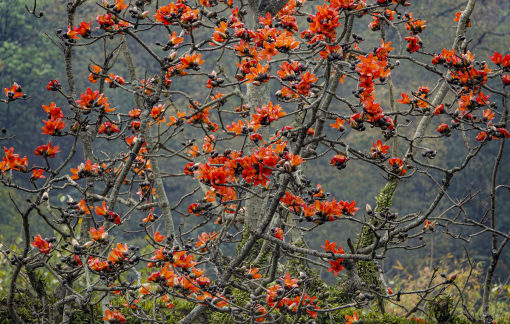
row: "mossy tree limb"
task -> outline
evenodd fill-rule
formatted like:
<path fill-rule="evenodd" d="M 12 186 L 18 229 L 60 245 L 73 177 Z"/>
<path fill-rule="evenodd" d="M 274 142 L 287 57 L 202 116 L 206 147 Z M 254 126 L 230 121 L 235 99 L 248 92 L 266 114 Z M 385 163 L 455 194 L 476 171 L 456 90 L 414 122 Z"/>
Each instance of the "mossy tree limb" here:
<path fill-rule="evenodd" d="M 385 186 L 377 197 L 376 196 L 377 206 L 375 212 L 370 218 L 370 223 L 375 226 L 379 226 L 378 221 L 374 214 L 386 212 L 386 208 L 391 207 L 394 194 L 399 182 L 399 179 L 394 177 L 390 177 Z M 357 264 L 359 277 L 368 285 L 374 285 L 381 288 L 381 282 L 378 276 L 378 272 L 375 268 L 373 261 L 361 261 Z M 364 227 L 360 236 L 358 244 L 359 248 L 364 248 L 373 244 L 375 240 L 375 235 L 369 227 Z M 385 312 L 383 299 L 378 298 L 378 305 L 381 312 Z"/>

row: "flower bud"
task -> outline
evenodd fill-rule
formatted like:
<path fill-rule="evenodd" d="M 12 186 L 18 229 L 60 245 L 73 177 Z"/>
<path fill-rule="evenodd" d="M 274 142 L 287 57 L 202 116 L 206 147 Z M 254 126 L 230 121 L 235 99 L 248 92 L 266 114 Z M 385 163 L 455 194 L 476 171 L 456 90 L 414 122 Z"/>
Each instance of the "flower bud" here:
<path fill-rule="evenodd" d="M 288 161 L 284 163 L 283 167 L 286 172 L 291 172 L 292 170 L 292 166 Z"/>

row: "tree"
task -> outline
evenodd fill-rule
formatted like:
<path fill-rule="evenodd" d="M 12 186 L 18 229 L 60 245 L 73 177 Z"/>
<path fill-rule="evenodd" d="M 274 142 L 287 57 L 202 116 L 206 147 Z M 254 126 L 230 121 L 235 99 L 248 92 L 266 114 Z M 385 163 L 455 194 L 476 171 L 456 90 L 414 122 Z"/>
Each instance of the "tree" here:
<path fill-rule="evenodd" d="M 73 139 L 71 148 L 44 141 L 33 153 L 45 161 L 31 167 L 14 147 L 5 148 L 0 183 L 31 196 L 23 207 L 11 197 L 23 221 L 24 246 L 13 250 L 1 250 L 13 265 L 7 307 L 14 323 L 24 323 L 16 308 L 20 297 L 37 295 L 42 303 L 33 309 L 43 323 L 72 323 L 78 312 L 85 312 L 91 323 L 95 320 L 94 305 L 101 304 L 104 322 L 123 323 L 132 318 L 134 321 L 194 323 L 204 314 L 215 321 L 299 323 L 315 319 L 338 322 L 338 310 L 375 304 L 384 314 L 386 302 L 398 304 L 407 294 L 419 294 L 421 301 L 405 313 L 406 318 L 423 309 L 420 304 L 429 300 L 429 315 L 445 323 L 457 315 L 449 296 L 443 296 L 449 288 L 464 297 L 455 275 L 436 277 L 436 269 L 428 287 L 414 291 L 393 291 L 386 282 L 379 263 L 392 250 L 423 249 L 423 235 L 431 234 L 437 226 L 446 228 L 446 233 L 466 240 L 485 233 L 492 237 L 491 263 L 487 270 L 480 319 L 462 303 L 467 320 L 494 323 L 488 307 L 494 271 L 510 235 L 499 230 L 496 222 L 496 192 L 509 186 L 498 184 L 497 177 L 507 137 L 510 56 L 495 52 L 489 61 L 476 61 L 468 49 L 470 20 L 477 0 L 470 0 L 452 19 L 457 23 L 452 47 L 438 54 L 426 52 L 426 43 L 419 36 L 427 27 L 423 18 L 404 11 L 411 4 L 406 0 L 335 0 L 318 5 L 293 0 L 233 2 L 201 0 L 198 4 L 183 0 L 167 3 L 139 0 L 128 4 L 121 0 L 97 3 L 99 14 L 94 21 L 89 13 L 76 19 L 84 0 L 70 0 L 65 8 L 68 20 L 51 39 L 64 55 L 67 82 L 51 79 L 45 87 L 49 92 L 48 104 L 42 107 L 49 117 L 41 122 L 42 134 Z M 366 201 L 365 216 L 357 203 L 324 193 L 320 184 L 312 184 L 314 160 L 330 159 L 330 172 L 347 172 L 356 165 L 369 164 L 375 176 L 380 172 L 387 182 L 376 201 Z M 485 216 L 472 218 L 462 211 L 477 195 L 471 193 L 456 202 L 447 194 L 452 178 L 463 171 L 484 146 L 499 142 L 499 153 L 494 157 L 490 205 Z M 430 178 L 437 192 L 426 210 L 398 216 L 398 210 L 390 208 L 397 187 L 416 177 Z M 331 222 L 349 222 L 359 226 L 359 237 L 346 240 L 345 250 L 329 236 L 319 250 L 307 245 L 306 237 Z M 397 79 L 402 66 L 411 64 L 439 81 L 434 89 L 422 86 L 410 93 L 397 94 L 393 81 Z M 445 153 L 429 148 L 448 139 L 466 146 L 461 161 L 444 168 L 433 163 L 436 155 Z M 74 55 L 84 48 L 93 51 L 87 90 L 78 91 Z M 144 233 L 150 247 L 145 250 L 110 238 L 123 230 L 127 234 Z M 115 108 L 105 93 L 120 92 L 122 96 L 132 96 L 135 108 Z M 17 83 L 6 89 L 3 103 L 31 99 Z M 155 71 L 140 73 L 129 45 L 143 48 L 142 56 Z M 188 193 L 169 192 L 166 186 L 173 181 L 190 181 L 199 186 Z M 345 276 L 333 287 L 323 284 L 317 269 L 324 268 L 336 276 L 345 271 Z M 381 38 L 376 44 L 368 44 L 358 31 L 360 21 Z M 365 136 L 373 147 L 355 147 L 344 134 Z M 47 273 L 60 283 L 52 294 L 39 274 Z M 389 93 L 389 109 L 383 109 L 375 94 L 382 88 Z M 449 228 L 476 227 L 480 231 L 465 238 Z M 31 217 L 41 217 L 48 229 L 30 228 Z M 347 99 L 338 95 L 341 86 L 355 88 Z M 49 98 L 63 96 L 69 107 L 59 107 Z M 63 205 L 57 194 L 79 196 Z M 344 318 L 351 324 L 359 319 L 357 312 Z M 38 19 L 37 3 L 26 9 Z M 133 230 L 136 217 L 143 214 L 139 230 Z M 78 150 L 83 150 L 84 162 L 75 162 Z M 52 163 L 56 155 L 65 155 L 61 163 Z M 179 197 L 172 207 L 169 195 Z M 449 211 L 458 211 L 458 216 L 447 217 Z M 416 127 L 408 118 L 419 117 Z M 40 232 L 54 232 L 46 238 Z"/>

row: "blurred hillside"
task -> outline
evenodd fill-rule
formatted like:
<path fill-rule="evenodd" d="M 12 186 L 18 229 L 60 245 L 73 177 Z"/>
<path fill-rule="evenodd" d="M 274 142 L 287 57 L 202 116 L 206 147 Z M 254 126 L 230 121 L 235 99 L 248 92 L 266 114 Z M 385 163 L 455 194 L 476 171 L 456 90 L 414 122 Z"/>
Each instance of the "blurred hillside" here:
<path fill-rule="evenodd" d="M 67 102 L 53 93 L 46 92 L 46 85 L 50 79 L 57 79 L 66 87 L 63 55 L 47 36 L 53 36 L 58 28 L 66 29 L 65 0 L 38 0 L 39 9 L 44 11 L 44 17 L 37 19 L 26 12 L 24 6 L 33 2 L 21 0 L 0 1 L 0 87 L 4 88 L 16 82 L 23 86 L 23 91 L 33 97 L 29 100 L 0 106 L 0 127 L 6 127 L 8 135 L 17 135 L 13 140 L 1 143 L 7 147 L 14 146 L 17 153 L 28 156 L 30 164 L 40 162 L 33 152 L 36 147 L 46 143 L 49 138 L 40 136 L 42 121 L 46 116 L 41 106 L 54 102 L 60 107 L 67 107 Z M 386 181 L 372 165 L 349 163 L 346 169 L 338 171 L 328 165 L 329 158 L 309 163 L 307 171 L 314 185 L 320 182 L 326 191 L 343 200 L 356 200 L 359 206 L 375 205 L 375 198 Z M 464 257 L 463 245 L 469 244 L 470 256 L 479 261 L 486 261 L 490 252 L 490 244 L 487 233 L 477 236 L 467 243 L 444 234 L 445 228 L 438 226 L 435 234 L 425 239 L 428 246 L 424 249 L 397 255 L 390 253 L 383 266 L 395 275 L 437 264 L 440 259 L 449 260 Z M 484 0 L 478 3 L 471 20 L 473 25 L 468 34 L 472 40 L 467 48 L 481 61 L 486 60 L 495 51 L 508 53 L 510 28 L 507 22 L 510 15 L 510 3 Z M 466 1 L 446 0 L 414 0 L 408 9 L 413 15 L 427 20 L 427 28 L 422 37 L 427 52 L 440 52 L 444 48 L 450 49 L 455 32 L 453 18 Z M 470 192 L 475 193 L 481 191 L 465 211 L 469 217 L 478 220 L 483 216 L 489 197 L 488 189 L 493 161 L 498 144 L 493 140 L 462 174 L 455 177 L 448 193 L 453 202 Z M 424 176 L 418 176 L 398 186 L 392 209 L 402 215 L 426 208 L 437 191 L 436 185 Z M 437 80 L 433 74 L 417 69 L 403 59 L 401 66 L 395 71 L 393 79 L 398 93 L 416 90 L 420 86 L 435 87 Z M 102 62 L 104 44 L 98 42 L 89 47 L 76 47 L 73 60 L 79 94 L 92 86 L 88 80 L 88 66 L 94 62 Z M 0 185 L 0 231 L 6 244 L 12 242 L 20 235 L 21 222 L 8 195 L 13 193 Z M 336 241 L 345 246 L 347 237 L 360 230 L 347 222 L 338 221 L 318 228 L 313 236 L 307 237 L 310 245 L 318 247 L 327 239 Z M 457 164 L 467 152 L 462 140 L 454 135 L 431 147 L 439 152 L 434 162 L 440 166 L 451 166 Z M 189 178 L 170 178 L 165 184 L 171 203 L 175 205 L 181 196 L 197 187 L 197 183 Z M 135 55 L 139 75 L 153 76 L 158 70 L 157 63 L 150 59 L 141 47 L 128 40 L 128 45 Z M 361 135 L 349 128 L 344 139 L 356 147 L 369 150 L 372 142 L 382 137 L 378 131 L 370 129 Z M 380 44 L 380 34 L 371 32 L 365 27 L 371 19 L 356 20 L 355 32 L 367 40 L 360 45 L 364 50 Z M 105 94 L 119 111 L 127 112 L 134 107 L 132 95 L 124 92 L 107 89 Z M 507 192 L 501 191 L 497 208 L 498 222 L 505 225 L 499 229 L 504 232 L 510 230 L 510 200 Z M 194 95 L 202 103 L 208 94 L 202 92 L 203 85 L 175 80 L 172 89 L 185 91 Z M 81 7 L 76 22 L 95 20 L 98 6 L 92 1 Z M 500 171 L 499 183 L 510 184 L 510 150 L 508 144 Z M 109 141 L 99 140 L 93 147 L 97 156 L 103 151 L 120 151 L 125 147 L 114 147 Z M 504 280 L 510 271 L 510 248 L 498 264 L 500 277 Z M 180 173 L 187 161 L 174 159 L 164 165 L 165 172 Z M 130 234 L 120 231 L 113 234 L 135 244 L 144 245 L 144 235 Z M 34 214 L 31 220 L 33 234 L 49 232 L 48 227 Z M 351 79 L 342 84 L 339 95 L 353 99 L 351 91 L 355 86 Z M 147 34 L 146 42 L 164 41 L 168 35 L 159 30 Z M 385 111 L 389 108 L 387 89 L 377 89 L 377 97 Z M 52 138 L 52 144 L 59 145 L 64 153 L 71 143 L 69 138 Z M 236 67 L 228 56 L 221 59 L 227 70 L 234 72 Z M 127 77 L 121 57 L 113 72 Z M 394 30 L 388 29 L 388 38 L 398 49 L 398 38 Z M 182 98 L 175 97 L 176 106 L 186 111 L 189 104 Z M 83 154 L 79 152 L 70 165 L 75 166 L 83 161 Z M 450 204 L 446 199 L 434 216 L 439 216 Z M 18 193 L 12 198 L 22 205 L 27 197 Z M 182 228 L 187 228 L 196 223 L 198 219 L 189 217 Z M 201 146 L 199 134 L 187 129 L 187 137 L 197 137 Z M 451 227 L 449 231 L 466 235 L 470 232 Z M 195 198 L 184 201 L 180 210 L 184 210 Z M 175 213 L 176 226 L 184 219 L 180 214 Z M 345 111 L 345 107 L 337 102 L 335 111 Z M 202 70 L 212 71 L 212 64 L 208 62 Z M 115 40 L 106 46 L 111 49 L 119 44 Z M 434 120 L 429 130 L 434 132 L 438 122 Z M 399 262 L 404 270 L 392 269 Z M 312 11 L 315 3 L 311 2 L 306 5 Z M 182 145 L 179 141 L 172 144 L 176 149 Z M 56 155 L 55 164 L 65 157 Z M 137 230 L 137 222 L 134 223 L 129 230 Z M 239 102 L 229 101 L 228 105 L 237 106 Z M 135 217 L 140 220 L 146 215 L 139 213 Z M 157 46 L 151 45 L 156 52 L 162 52 Z M 496 96 L 491 96 L 491 101 L 500 101 Z M 67 195 L 77 197 L 71 189 Z M 416 55 L 422 61 L 430 59 Z M 225 149 L 225 144 L 221 143 L 219 150 Z M 217 230 L 214 224 L 208 230 Z M 284 105 L 288 111 L 294 107 Z M 418 241 L 409 244 L 419 245 Z"/>

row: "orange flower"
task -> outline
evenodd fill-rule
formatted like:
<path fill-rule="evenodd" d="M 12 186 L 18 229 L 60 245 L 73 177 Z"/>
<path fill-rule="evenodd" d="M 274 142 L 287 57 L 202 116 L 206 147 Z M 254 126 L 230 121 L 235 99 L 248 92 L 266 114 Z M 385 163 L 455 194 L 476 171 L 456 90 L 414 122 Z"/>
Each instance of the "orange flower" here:
<path fill-rule="evenodd" d="M 126 320 L 124 316 L 116 310 L 113 311 L 113 312 L 107 309 L 105 312 L 105 317 L 102 319 L 110 323 L 122 323 L 120 324 L 126 323 Z M 123 0 L 119 0 L 121 1 Z"/>
<path fill-rule="evenodd" d="M 345 122 L 345 120 L 340 118 L 337 118 L 335 123 L 331 124 L 330 125 L 330 126 L 339 130 L 340 131 L 344 131 L 344 127 L 343 126 Z"/>
<path fill-rule="evenodd" d="M 90 214 L 90 209 L 87 205 L 85 200 L 83 199 L 81 199 L 77 205 L 82 215 L 83 214 Z"/>
<path fill-rule="evenodd" d="M 317 79 L 313 73 L 312 75 L 310 71 L 307 71 L 305 74 L 301 75 L 301 80 L 299 83 L 295 83 L 295 89 L 296 87 L 298 93 L 302 95 L 309 95 L 310 91 L 310 84 L 315 83 L 318 79 L 318 77 Z"/>
<path fill-rule="evenodd" d="M 291 278 L 290 274 L 288 273 L 287 272 L 285 278 L 281 278 L 279 279 L 283 280 L 285 287 L 290 288 L 295 288 L 299 287 L 298 284 L 299 279 L 295 279 Z"/>
<path fill-rule="evenodd" d="M 451 130 L 448 124 L 445 124 L 443 123 L 438 126 L 437 131 L 443 135 L 448 137 L 451 136 Z"/>
<path fill-rule="evenodd" d="M 121 11 L 129 6 L 129 4 L 124 5 L 124 0 L 116 0 L 113 9 L 115 11 L 118 13 L 122 12 Z"/>
<path fill-rule="evenodd" d="M 141 114 L 141 110 L 139 109 L 134 109 L 130 110 L 128 114 L 131 119 L 139 118 Z"/>
<path fill-rule="evenodd" d="M 140 289 L 140 293 L 143 295 L 147 295 L 151 293 L 150 290 L 151 290 L 151 286 L 146 285 L 142 285 L 142 287 Z"/>
<path fill-rule="evenodd" d="M 483 116 L 483 118 L 482 116 L 484 122 L 490 121 L 490 120 L 494 119 L 495 114 L 489 109 L 488 109 L 484 111 Z"/>
<path fill-rule="evenodd" d="M 35 237 L 34 238 L 34 242 L 31 242 L 31 246 L 32 245 L 36 247 L 39 248 L 40 253 L 48 254 L 52 247 L 52 243 L 50 243 L 43 239 L 41 235 L 39 234 Z"/>
<path fill-rule="evenodd" d="M 98 131 L 99 134 L 103 134 L 105 133 L 109 136 L 114 133 L 116 133 L 120 132 L 120 131 L 119 127 L 115 124 L 108 121 L 106 122 L 105 122 L 99 126 Z"/>
<path fill-rule="evenodd" d="M 165 236 L 160 234 L 159 230 L 158 233 L 157 231 L 154 235 L 154 240 L 157 242 L 162 242 L 165 238 Z"/>
<path fill-rule="evenodd" d="M 45 111 L 48 115 L 48 119 L 52 119 L 63 118 L 65 117 L 63 113 L 59 107 L 56 107 L 56 105 L 53 101 L 49 106 L 43 105 L 42 106 Z"/>
<path fill-rule="evenodd" d="M 77 33 L 85 38 L 89 37 L 91 34 L 91 25 L 93 20 L 91 20 L 87 25 L 87 23 L 83 21 L 76 27 L 74 27 L 74 29 Z"/>
<path fill-rule="evenodd" d="M 215 305 L 216 307 L 221 308 L 227 305 L 227 303 L 224 299 L 226 298 L 222 297 L 220 298 L 212 295 L 208 292 L 204 292 L 203 295 L 200 295 L 196 298 L 200 301 L 209 300 L 211 304 Z"/>
<path fill-rule="evenodd" d="M 346 158 L 342 153 L 340 153 L 336 155 L 331 159 L 330 163 L 336 167 L 340 170 L 346 167 L 346 163 L 348 160 L 347 156 Z"/>
<path fill-rule="evenodd" d="M 152 107 L 151 112 L 150 114 L 153 119 L 158 121 L 158 125 L 161 122 L 165 121 L 164 116 L 165 111 L 164 109 L 165 105 L 164 104 L 160 104 L 160 105 Z"/>
<path fill-rule="evenodd" d="M 105 232 L 104 226 L 102 226 L 98 229 L 92 228 L 91 227 L 89 233 L 91 234 L 92 238 L 93 241 L 102 242 L 106 241 L 108 237 L 108 232 Z"/>
<path fill-rule="evenodd" d="M 262 275 L 258 273 L 259 269 L 260 268 L 252 268 L 250 265 L 250 270 L 248 272 L 248 278 L 256 279 L 260 279 L 262 276 Z"/>
<path fill-rule="evenodd" d="M 279 54 L 279 51 L 275 48 L 276 44 L 275 42 L 271 43 L 271 44 L 267 42 L 264 41 L 263 46 L 264 44 L 264 49 L 259 53 L 261 59 L 267 59 L 268 62 L 270 62 L 273 56 L 275 56 Z"/>
<path fill-rule="evenodd" d="M 374 157 L 375 154 L 375 157 L 379 157 L 383 154 L 384 154 L 388 153 L 388 149 L 391 147 L 388 145 L 383 145 L 382 141 L 379 139 L 376 145 L 373 141 L 372 143 L 374 147 L 371 148 Z"/>
<path fill-rule="evenodd" d="M 263 66 L 259 63 L 256 67 L 251 67 L 250 69 L 250 73 L 246 75 L 247 80 L 248 79 L 247 83 L 253 82 L 254 85 L 259 85 L 268 81 L 269 81 L 270 77 L 270 76 L 267 72 L 269 65 Z"/>
<path fill-rule="evenodd" d="M 45 178 L 47 177 L 43 176 L 44 170 L 42 169 L 34 169 L 32 174 L 31 179 L 34 180 L 41 178 Z"/>
<path fill-rule="evenodd" d="M 207 248 L 205 247 L 207 244 L 209 242 L 215 239 L 218 235 L 214 230 L 213 233 L 210 233 L 208 234 L 205 232 L 198 236 L 198 241 L 196 242 L 196 246 L 197 248 L 201 248 L 200 251 L 203 252 L 207 251 Z"/>
<path fill-rule="evenodd" d="M 201 54 L 196 54 L 194 51 L 192 55 L 188 54 L 187 54 L 183 57 L 180 58 L 181 62 L 180 68 L 183 69 L 188 69 L 199 70 L 200 68 L 199 66 L 205 62 L 205 61 L 201 59 Z"/>
<path fill-rule="evenodd" d="M 342 213 L 348 216 L 353 216 L 355 212 L 359 210 L 361 208 L 357 207 L 356 206 L 356 201 L 352 201 L 350 204 L 348 201 L 340 201 L 338 204 L 338 206 L 341 210 Z"/>
<path fill-rule="evenodd" d="M 90 109 L 97 98 L 98 98 L 99 94 L 99 90 L 97 90 L 93 91 L 89 88 L 88 87 L 85 94 L 82 93 L 80 96 L 81 99 L 76 101 L 80 106 L 81 109 Z"/>
<path fill-rule="evenodd" d="M 228 37 L 229 32 L 228 30 L 228 26 L 227 22 L 223 22 L 222 20 L 219 27 L 214 27 L 215 31 L 213 35 L 213 40 L 218 43 L 223 43 Z M 211 43 L 209 43 L 213 46 L 217 44 Z"/>
<path fill-rule="evenodd" d="M 278 239 L 283 241 L 284 237 L 284 233 L 282 229 L 277 227 L 273 229 L 272 230 L 273 234 L 274 232 L 274 237 Z"/>
<path fill-rule="evenodd" d="M 384 44 L 384 40 L 381 39 L 381 45 L 376 51 L 376 55 L 379 60 L 384 61 L 388 56 L 390 51 L 394 49 L 395 48 L 391 47 L 391 42 L 385 43 Z"/>
<path fill-rule="evenodd" d="M 108 30 L 111 26 L 115 25 L 115 22 L 112 20 L 111 15 L 112 17 L 111 13 L 106 14 L 108 15 L 98 15 L 96 18 L 96 20 L 100 26 L 101 30 L 102 29 Z"/>
<path fill-rule="evenodd" d="M 268 105 L 264 105 L 260 108 L 256 107 L 257 114 L 252 114 L 253 119 L 250 124 L 253 125 L 269 125 L 271 122 L 276 121 L 280 118 L 286 115 L 286 113 L 282 111 L 282 107 L 278 105 L 273 106 L 273 102 L 269 102 Z"/>
<path fill-rule="evenodd" d="M 266 26 L 271 26 L 273 19 L 271 16 L 272 15 L 268 12 L 267 12 L 265 17 L 259 17 L 259 23 Z"/>
<path fill-rule="evenodd" d="M 344 252 L 344 251 L 340 245 L 337 250 L 336 247 L 337 242 L 332 242 L 330 243 L 326 238 L 325 243 L 325 245 L 320 247 L 322 248 L 326 251 L 330 251 L 337 254 L 343 254 Z"/>
<path fill-rule="evenodd" d="M 94 258 L 90 257 L 87 262 L 90 268 L 96 271 L 101 271 L 105 269 L 107 269 L 108 265 L 107 261 L 103 261 L 98 258 Z"/>
<path fill-rule="evenodd" d="M 183 113 L 179 113 L 181 112 L 177 111 L 177 118 L 173 116 L 170 116 L 169 119 L 170 122 L 166 124 L 169 126 L 175 125 L 179 124 L 180 121 L 184 120 L 184 118 L 186 114 L 185 112 Z"/>
<path fill-rule="evenodd" d="M 424 227 L 424 229 L 428 229 L 435 226 L 435 221 L 430 222 L 428 219 L 426 219 L 424 225 L 423 229 Z"/>
<path fill-rule="evenodd" d="M 71 28 L 71 24 L 68 25 L 68 29 L 66 33 L 66 34 L 62 35 L 65 37 L 63 38 L 72 39 L 79 39 L 77 31 Z"/>
<path fill-rule="evenodd" d="M 292 50 L 295 49 L 299 48 L 299 42 L 295 40 L 295 38 L 294 37 L 290 37 L 285 34 L 279 35 L 275 42 L 276 49 L 280 52 L 285 53 L 287 53 Z"/>
<path fill-rule="evenodd" d="M 348 321 L 344 324 L 353 324 L 358 323 L 359 319 L 359 317 L 356 310 L 355 312 L 354 310 L 353 316 L 347 315 L 345 315 L 345 319 Z"/>
<path fill-rule="evenodd" d="M 457 22 L 459 22 L 461 16 L 463 12 L 464 11 L 460 11 L 455 14 L 455 18 L 453 20 Z M 469 17 L 466 22 L 466 27 L 470 27 L 472 26 Z"/>
<path fill-rule="evenodd" d="M 118 75 L 114 75 L 113 73 L 110 73 L 109 77 L 106 77 L 105 80 L 109 85 L 110 88 L 116 88 L 117 86 L 115 83 L 115 82 L 121 85 L 125 85 L 125 81 L 124 78 Z"/>
<path fill-rule="evenodd" d="M 157 219 L 156 218 L 153 214 L 153 210 L 155 209 L 151 208 L 151 210 L 149 212 L 148 216 L 143 219 L 142 222 L 145 223 L 149 222 L 153 222 Z"/>
<path fill-rule="evenodd" d="M 323 59 L 327 59 L 329 61 L 341 60 L 343 53 L 342 47 L 338 46 L 331 46 L 327 43 L 326 46 L 325 50 L 319 52 L 319 54 Z"/>
<path fill-rule="evenodd" d="M 102 206 L 96 206 L 95 209 L 95 213 L 99 216 L 105 216 L 107 214 L 108 210 L 107 206 L 105 201 L 103 201 Z"/>
<path fill-rule="evenodd" d="M 43 120 L 43 122 L 45 125 L 42 129 L 43 133 L 41 134 L 52 135 L 60 135 L 62 130 L 68 125 L 66 124 L 65 124 L 64 120 L 60 118 L 56 118 L 58 119 Z"/>
<path fill-rule="evenodd" d="M 5 95 L 6 95 L 9 100 L 13 100 L 17 98 L 22 97 L 23 95 L 21 86 L 14 82 L 13 86 L 10 88 L 4 88 Z"/>
<path fill-rule="evenodd" d="M 170 35 L 169 36 L 169 40 L 164 48 L 168 48 L 173 47 L 180 44 L 184 41 L 184 38 L 178 36 L 176 31 L 174 31 L 174 33 Z"/>
<path fill-rule="evenodd" d="M 400 175 L 403 175 L 408 172 L 404 169 L 403 162 L 400 158 L 394 157 L 396 158 L 392 158 L 388 161 L 390 165 L 394 170 L 396 172 L 400 172 Z"/>
<path fill-rule="evenodd" d="M 118 243 L 116 248 L 113 249 L 108 258 L 108 260 L 114 263 L 117 262 L 125 260 L 129 253 L 127 244 L 123 245 L 119 243 Z"/>
<path fill-rule="evenodd" d="M 61 86 L 57 80 L 54 79 L 49 81 L 46 87 L 48 91 L 56 91 L 61 88 Z M 16 86 L 16 83 L 15 84 Z"/>
<path fill-rule="evenodd" d="M 88 176 L 92 175 L 93 171 L 94 171 L 98 168 L 98 164 L 92 164 L 91 160 L 87 160 L 85 164 L 81 163 L 76 169 L 73 168 L 72 167 L 70 171 L 74 174 L 71 176 L 71 179 L 76 180 L 84 178 Z"/>

